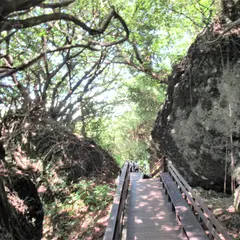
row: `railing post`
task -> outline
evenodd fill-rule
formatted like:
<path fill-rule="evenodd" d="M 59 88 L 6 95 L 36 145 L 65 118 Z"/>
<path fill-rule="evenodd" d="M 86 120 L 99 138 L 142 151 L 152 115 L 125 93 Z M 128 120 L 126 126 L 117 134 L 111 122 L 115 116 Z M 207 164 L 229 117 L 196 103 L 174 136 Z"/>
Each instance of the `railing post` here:
<path fill-rule="evenodd" d="M 168 172 L 168 161 L 166 156 L 163 156 L 163 172 Z"/>

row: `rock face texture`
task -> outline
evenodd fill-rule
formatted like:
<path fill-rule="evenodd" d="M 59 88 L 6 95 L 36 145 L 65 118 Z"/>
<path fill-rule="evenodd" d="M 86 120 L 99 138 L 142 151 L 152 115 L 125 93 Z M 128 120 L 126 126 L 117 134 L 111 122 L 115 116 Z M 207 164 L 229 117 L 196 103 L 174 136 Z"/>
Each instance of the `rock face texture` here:
<path fill-rule="evenodd" d="M 214 39 L 221 34 L 215 31 L 214 35 L 210 32 L 202 33 L 191 46 L 186 57 L 178 65 L 174 67 L 172 74 L 169 78 L 169 82 L 166 102 L 158 116 L 152 134 L 153 139 L 156 144 L 159 151 L 166 155 L 174 164 L 180 172 L 192 186 L 201 186 L 207 189 L 214 189 L 219 191 L 223 189 L 225 172 L 227 172 L 227 188 L 230 189 L 231 161 L 235 160 L 235 167 L 240 161 L 240 65 L 240 39 L 236 30 L 233 30 L 225 37 L 213 44 L 208 44 L 207 41 Z"/>

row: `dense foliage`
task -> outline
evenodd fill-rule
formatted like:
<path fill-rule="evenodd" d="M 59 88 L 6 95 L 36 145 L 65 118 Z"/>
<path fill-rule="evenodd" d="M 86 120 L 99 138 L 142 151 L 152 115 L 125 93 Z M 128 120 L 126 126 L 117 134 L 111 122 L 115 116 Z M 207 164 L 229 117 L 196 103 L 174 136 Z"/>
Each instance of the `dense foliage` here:
<path fill-rule="evenodd" d="M 3 11 L 4 19 L 1 23 L 1 70 L 0 74 L 1 82 L 1 103 L 3 112 L 20 108 L 24 111 L 31 111 L 37 109 L 43 109 L 49 113 L 51 117 L 69 126 L 79 121 L 85 126 L 98 112 L 102 112 L 106 104 L 104 100 L 99 101 L 98 96 L 105 92 L 119 87 L 124 78 L 130 78 L 141 72 L 160 82 L 167 82 L 166 75 L 172 64 L 178 60 L 185 52 L 197 32 L 208 23 L 212 13 L 212 1 L 188 1 L 184 5 L 180 2 L 168 1 L 135 1 L 131 2 L 119 1 L 85 1 L 64 1 L 60 3 L 56 1 L 45 3 L 47 1 L 36 1 L 32 3 L 22 0 L 15 3 L 17 9 L 11 9 L 7 4 Z"/>
<path fill-rule="evenodd" d="M 0 88 L 1 112 L 2 116 L 7 113 L 30 114 L 37 112 L 45 113 L 53 119 L 72 129 L 76 128 L 80 135 L 93 137 L 110 150 L 123 161 L 127 158 L 139 159 L 140 155 L 146 157 L 146 141 L 149 137 L 151 126 L 163 100 L 163 95 L 168 74 L 172 64 L 178 61 L 185 53 L 189 45 L 195 37 L 196 33 L 208 25 L 214 11 L 213 1 L 202 0 L 174 1 L 149 1 L 137 0 L 129 2 L 123 1 L 49 1 L 22 1 L 15 1 L 12 8 L 5 2 L 1 23 Z M 149 136 L 141 141 L 135 136 L 138 128 Z"/>

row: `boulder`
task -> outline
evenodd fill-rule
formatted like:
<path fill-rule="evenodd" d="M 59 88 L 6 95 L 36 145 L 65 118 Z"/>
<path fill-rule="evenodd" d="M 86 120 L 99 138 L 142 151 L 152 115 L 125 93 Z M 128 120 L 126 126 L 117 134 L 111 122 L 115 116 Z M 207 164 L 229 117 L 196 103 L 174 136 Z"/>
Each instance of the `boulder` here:
<path fill-rule="evenodd" d="M 201 186 L 207 189 L 223 190 L 225 171 L 227 176 L 227 188 L 230 189 L 231 163 L 233 161 L 237 164 L 240 158 L 240 64 L 239 54 L 240 48 L 240 39 L 237 33 L 229 34 L 228 38 L 223 38 L 213 45 L 206 42 L 217 37 L 211 33 L 207 31 L 199 35 L 188 51 L 187 56 L 177 65 L 173 69 L 171 76 L 169 76 L 169 82 L 166 101 L 156 120 L 152 135 L 156 148 L 169 158 L 188 182 L 193 186 Z M 227 172 L 225 169 L 225 162 L 227 167 Z"/>

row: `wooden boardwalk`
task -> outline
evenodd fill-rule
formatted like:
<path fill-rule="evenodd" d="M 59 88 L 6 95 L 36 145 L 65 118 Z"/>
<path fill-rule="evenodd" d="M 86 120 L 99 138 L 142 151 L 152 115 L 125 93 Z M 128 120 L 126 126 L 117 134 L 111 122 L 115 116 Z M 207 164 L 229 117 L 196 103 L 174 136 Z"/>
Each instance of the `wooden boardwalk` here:
<path fill-rule="evenodd" d="M 141 179 L 141 173 L 134 173 L 130 172 L 130 162 L 126 161 L 122 169 L 119 183 L 117 187 L 107 227 L 104 236 L 104 240 L 162 240 L 176 240 L 180 239 L 199 240 L 215 239 L 218 240 L 232 240 L 224 228 L 217 220 L 201 199 L 188 184 L 169 160 L 167 164 L 167 171 L 160 172 L 160 179 Z M 165 166 L 164 161 L 162 166 Z"/>
<path fill-rule="evenodd" d="M 178 224 L 176 220 L 175 214 L 176 213 L 172 212 L 171 205 L 168 201 L 160 182 L 159 179 L 140 179 L 142 173 L 130 173 L 130 187 L 128 201 L 126 209 L 125 220 L 122 237 L 122 239 L 133 240 L 151 240 L 162 239 L 166 240 L 175 239 L 187 239 L 181 232 L 180 226 Z"/>

